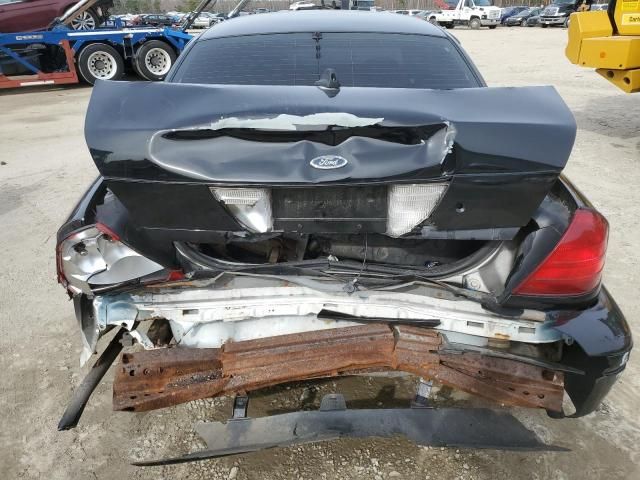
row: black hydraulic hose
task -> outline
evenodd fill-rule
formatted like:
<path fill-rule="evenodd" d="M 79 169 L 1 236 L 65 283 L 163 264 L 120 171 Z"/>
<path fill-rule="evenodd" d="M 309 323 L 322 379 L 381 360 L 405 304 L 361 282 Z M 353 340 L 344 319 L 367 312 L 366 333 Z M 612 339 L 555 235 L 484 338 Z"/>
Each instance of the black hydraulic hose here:
<path fill-rule="evenodd" d="M 123 347 L 120 341 L 127 330 L 121 327 L 97 360 L 90 371 L 75 391 L 71 400 L 58 424 L 58 431 L 68 430 L 77 426 L 78 422 L 91 395 L 112 364 L 116 359 Z"/>

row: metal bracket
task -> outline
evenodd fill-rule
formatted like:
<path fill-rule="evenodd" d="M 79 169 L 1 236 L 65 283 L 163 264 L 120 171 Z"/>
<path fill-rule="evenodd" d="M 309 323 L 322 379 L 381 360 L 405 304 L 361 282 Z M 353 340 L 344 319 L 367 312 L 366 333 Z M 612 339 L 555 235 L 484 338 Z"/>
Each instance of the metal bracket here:
<path fill-rule="evenodd" d="M 247 413 L 249 397 L 246 395 L 236 395 L 234 399 L 232 414 L 232 419 L 243 419 L 247 418 Z"/>
<path fill-rule="evenodd" d="M 345 398 L 342 394 L 329 394 L 324 396 L 321 400 L 320 411 L 334 411 L 347 410 Z"/>
<path fill-rule="evenodd" d="M 420 378 L 415 398 L 411 405 L 412 408 L 429 408 L 429 398 L 430 398 L 433 385 L 433 381 L 431 380 L 426 381 L 422 378 Z"/>

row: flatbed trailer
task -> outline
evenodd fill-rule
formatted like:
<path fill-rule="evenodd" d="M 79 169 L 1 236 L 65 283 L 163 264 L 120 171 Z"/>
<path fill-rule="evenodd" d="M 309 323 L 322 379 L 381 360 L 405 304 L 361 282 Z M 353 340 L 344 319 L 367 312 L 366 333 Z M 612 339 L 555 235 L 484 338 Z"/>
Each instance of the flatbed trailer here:
<path fill-rule="evenodd" d="M 163 80 L 177 57 L 193 37 L 186 31 L 201 12 L 209 6 L 213 6 L 216 0 L 202 0 L 196 9 L 188 15 L 179 27 L 127 27 L 118 20 L 105 27 L 82 31 L 71 29 L 70 24 L 74 18 L 95 5 L 98 0 L 82 0 L 61 17 L 54 20 L 48 30 L 12 33 L 0 33 L 0 89 L 42 85 L 78 83 L 81 79 L 92 85 L 97 79 L 118 80 L 129 66 L 141 78 L 152 81 Z M 232 19 L 249 1 L 242 0 L 227 17 Z"/>
<path fill-rule="evenodd" d="M 96 79 L 118 80 L 125 73 L 125 64 L 129 64 L 135 73 L 147 80 L 162 80 L 177 57 L 182 51 L 192 36 L 184 31 L 170 28 L 139 28 L 115 27 L 84 31 L 65 29 L 4 34 L 0 33 L 0 53 L 5 55 L 0 60 L 0 88 L 11 88 L 37 85 L 78 83 L 81 78 L 92 85 Z"/>

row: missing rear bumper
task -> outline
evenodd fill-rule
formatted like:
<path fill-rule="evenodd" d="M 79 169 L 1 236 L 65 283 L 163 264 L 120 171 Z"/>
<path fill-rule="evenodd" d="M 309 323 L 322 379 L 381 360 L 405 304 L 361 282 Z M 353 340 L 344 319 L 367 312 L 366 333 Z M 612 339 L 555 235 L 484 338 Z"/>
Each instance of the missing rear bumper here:
<path fill-rule="evenodd" d="M 144 411 L 166 407 L 192 400 L 254 390 L 287 382 L 376 371 L 397 370 L 436 380 L 441 383 L 494 401 L 502 405 L 520 406 L 560 412 L 562 408 L 564 377 L 562 372 L 505 358 L 498 358 L 473 352 L 456 352 L 446 346 L 441 335 L 433 330 L 406 326 L 376 325 L 372 324 L 227 343 L 220 348 L 208 349 L 173 348 L 124 354 L 117 369 L 113 389 L 113 406 L 115 410 Z"/>

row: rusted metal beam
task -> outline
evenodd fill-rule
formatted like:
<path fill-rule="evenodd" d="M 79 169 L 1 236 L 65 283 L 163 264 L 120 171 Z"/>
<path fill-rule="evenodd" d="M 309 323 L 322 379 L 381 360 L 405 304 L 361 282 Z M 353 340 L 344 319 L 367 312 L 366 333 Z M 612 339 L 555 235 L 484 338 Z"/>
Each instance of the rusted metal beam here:
<path fill-rule="evenodd" d="M 192 400 L 251 390 L 293 381 L 352 374 L 365 371 L 398 370 L 433 379 L 449 386 L 493 400 L 501 404 L 561 410 L 563 391 L 563 377 L 561 373 L 511 360 L 485 356 L 475 353 L 453 354 L 439 351 L 443 344 L 442 338 L 435 330 L 406 326 L 390 327 L 381 323 L 359 326 L 295 334 L 238 342 L 230 342 L 217 349 L 171 348 L 125 354 L 116 372 L 113 402 L 114 410 L 143 411 L 170 406 Z"/>

